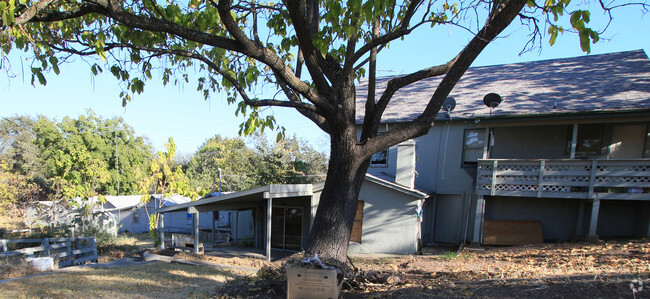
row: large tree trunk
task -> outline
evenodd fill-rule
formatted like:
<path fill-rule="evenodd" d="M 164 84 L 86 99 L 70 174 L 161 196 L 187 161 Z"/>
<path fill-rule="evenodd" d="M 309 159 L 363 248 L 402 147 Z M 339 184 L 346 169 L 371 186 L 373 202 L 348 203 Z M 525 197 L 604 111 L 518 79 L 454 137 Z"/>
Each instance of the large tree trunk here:
<path fill-rule="evenodd" d="M 310 235 L 310 240 L 306 250 L 309 253 L 336 259 L 340 261 L 346 260 L 350 236 L 357 208 L 357 202 L 361 186 L 369 165 L 369 157 L 357 140 L 354 112 L 355 88 L 351 75 L 347 80 L 342 80 L 334 88 L 337 92 L 338 101 L 333 101 L 339 103 L 336 119 L 330 122 L 331 149 L 328 172 L 324 188 L 320 200 Z"/>
<path fill-rule="evenodd" d="M 351 147 L 347 142 L 332 143 L 329 166 L 327 177 L 310 234 L 310 241 L 306 251 L 309 253 L 336 259 L 340 261 L 346 260 L 350 236 L 357 209 L 357 202 L 361 186 L 370 161 L 358 161 L 354 152 L 354 142 Z"/>

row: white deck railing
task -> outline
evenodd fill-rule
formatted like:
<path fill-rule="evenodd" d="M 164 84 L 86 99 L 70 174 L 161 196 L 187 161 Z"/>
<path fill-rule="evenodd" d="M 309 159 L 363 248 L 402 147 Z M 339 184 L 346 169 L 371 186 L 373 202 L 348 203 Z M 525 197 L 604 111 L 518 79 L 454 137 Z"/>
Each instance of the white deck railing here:
<path fill-rule="evenodd" d="M 620 160 L 517 160 L 487 159 L 478 161 L 477 180 L 477 195 L 488 195 L 530 197 L 578 198 L 591 198 L 629 200 L 650 200 L 650 159 Z"/>

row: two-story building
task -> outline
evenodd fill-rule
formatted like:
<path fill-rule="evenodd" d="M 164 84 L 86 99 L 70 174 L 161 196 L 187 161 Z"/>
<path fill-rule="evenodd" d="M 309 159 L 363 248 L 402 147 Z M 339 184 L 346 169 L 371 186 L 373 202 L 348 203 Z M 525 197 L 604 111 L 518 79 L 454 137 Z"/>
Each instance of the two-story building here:
<path fill-rule="evenodd" d="M 470 68 L 451 93 L 451 97 L 441 111 L 428 134 L 378 153 L 373 158 L 369 173 L 377 176 L 400 177 L 402 171 L 413 172 L 407 159 L 400 159 L 398 152 L 400 147 L 414 147 L 416 155 L 414 184 L 434 192 L 425 202 L 422 224 L 422 238 L 424 243 L 438 242 L 459 243 L 470 241 L 481 243 L 485 223 L 496 220 L 506 220 L 504 225 L 516 227 L 518 223 L 539 221 L 545 241 L 569 240 L 590 237 L 638 237 L 650 235 L 650 111 L 650 61 L 643 50 L 503 65 Z M 411 85 L 395 94 L 384 115 L 382 131 L 414 119 L 424 108 L 441 79 L 431 78 Z M 357 120 L 361 123 L 367 90 L 364 84 L 357 89 Z M 378 78 L 378 94 L 391 78 Z"/>

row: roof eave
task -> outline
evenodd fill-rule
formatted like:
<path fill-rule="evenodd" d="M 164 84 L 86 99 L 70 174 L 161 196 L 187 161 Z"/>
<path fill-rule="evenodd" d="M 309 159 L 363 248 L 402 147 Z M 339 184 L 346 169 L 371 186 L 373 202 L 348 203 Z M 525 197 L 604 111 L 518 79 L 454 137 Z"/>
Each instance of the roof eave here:
<path fill-rule="evenodd" d="M 182 211 L 194 206 L 211 204 L 239 197 L 243 197 L 258 194 L 262 198 L 279 198 L 288 197 L 311 196 L 313 193 L 311 184 L 281 184 L 279 185 L 268 185 L 238 192 L 209 197 L 185 203 L 162 208 L 158 210 L 158 213 L 175 212 Z"/>
<path fill-rule="evenodd" d="M 377 184 L 394 190 L 411 196 L 417 199 L 423 199 L 427 198 L 431 195 L 419 190 L 413 189 L 382 179 L 370 174 L 366 174 L 365 179 L 369 181 Z"/>
<path fill-rule="evenodd" d="M 624 117 L 649 117 L 650 107 L 646 108 L 619 110 L 608 110 L 586 111 L 574 111 L 558 112 L 534 114 L 518 114 L 496 115 L 491 116 L 483 115 L 473 117 L 474 120 L 484 123 L 495 122 L 513 122 L 549 120 L 569 120 L 595 118 Z"/>

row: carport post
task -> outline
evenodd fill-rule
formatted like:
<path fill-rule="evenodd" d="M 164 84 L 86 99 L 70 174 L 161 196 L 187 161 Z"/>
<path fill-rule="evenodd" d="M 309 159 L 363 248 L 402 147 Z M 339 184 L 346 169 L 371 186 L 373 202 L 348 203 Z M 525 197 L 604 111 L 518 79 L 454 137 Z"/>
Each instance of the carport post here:
<path fill-rule="evenodd" d="M 188 207 L 188 212 L 192 214 L 193 224 L 194 247 L 194 253 L 197 254 L 199 253 L 199 237 L 200 239 L 199 232 L 199 214 L 198 210 L 194 207 Z"/>
<path fill-rule="evenodd" d="M 268 198 L 267 200 L 267 204 L 266 231 L 266 253 L 267 261 L 271 262 L 271 227 L 272 205 L 272 198 Z"/>
<path fill-rule="evenodd" d="M 194 222 L 193 221 L 194 227 L 194 252 L 195 254 L 199 254 L 199 246 L 200 240 L 199 227 L 199 214 L 198 212 L 193 214 Z"/>
<path fill-rule="evenodd" d="M 160 232 L 160 249 L 165 249 L 164 238 L 164 213 L 159 213 L 159 227 L 158 225 Z"/>
<path fill-rule="evenodd" d="M 212 214 L 212 233 L 211 240 L 213 249 L 214 248 L 216 243 L 215 236 L 215 218 L 216 218 L 218 213 L 217 211 L 213 211 Z"/>
<path fill-rule="evenodd" d="M 235 211 L 235 215 L 234 232 L 234 241 L 236 247 L 238 244 L 238 224 L 239 224 L 238 220 L 239 210 Z"/>

